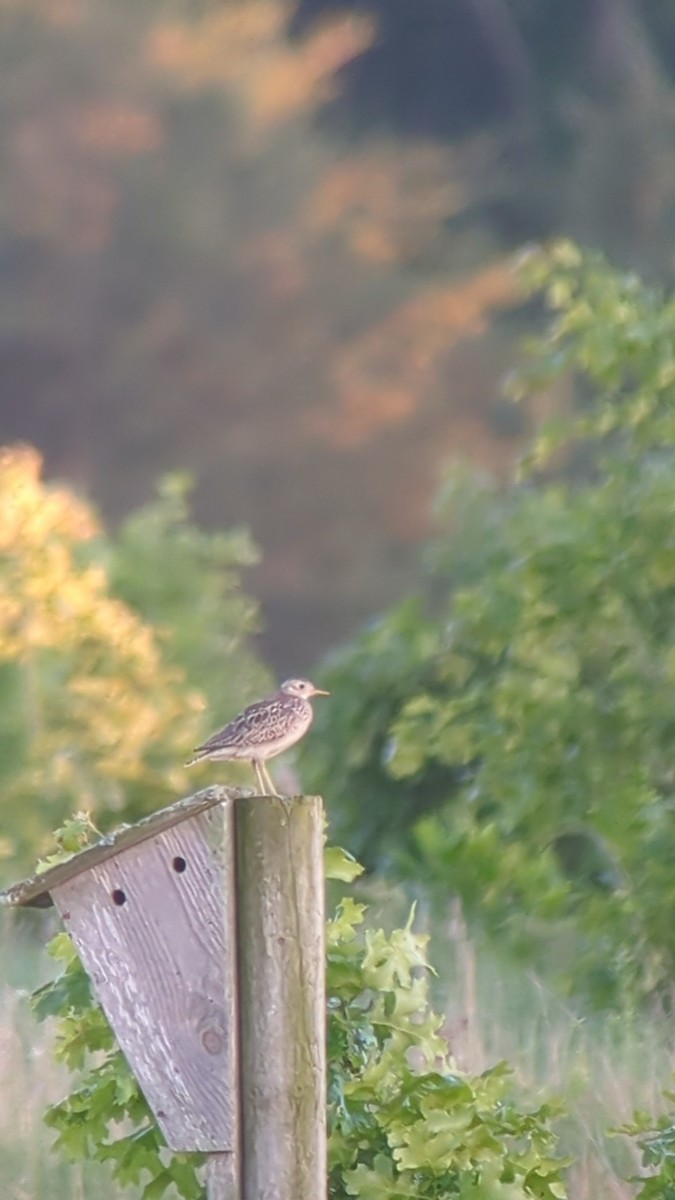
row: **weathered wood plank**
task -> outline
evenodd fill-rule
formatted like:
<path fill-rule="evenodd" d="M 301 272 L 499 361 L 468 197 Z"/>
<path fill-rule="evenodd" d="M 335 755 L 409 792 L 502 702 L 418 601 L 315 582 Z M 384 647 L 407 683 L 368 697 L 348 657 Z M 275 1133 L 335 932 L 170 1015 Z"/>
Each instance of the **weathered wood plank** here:
<path fill-rule="evenodd" d="M 324 944 L 323 807 L 319 797 L 262 797 L 235 805 L 237 857 L 237 908 L 241 1044 L 240 1051 L 243 1141 L 243 1200 L 324 1200 L 326 1195 L 325 1070 L 325 948 Z"/>
<path fill-rule="evenodd" d="M 121 850 L 149 839 L 155 835 L 182 822 L 195 815 L 227 800 L 255 795 L 252 790 L 215 785 L 183 799 L 170 806 L 149 815 L 132 826 L 124 826 L 95 844 L 69 859 L 12 886 L 0 893 L 0 906 L 13 907 L 28 906 L 42 908 L 49 907 L 53 902 L 50 894 L 52 889 L 79 874 L 88 868 L 115 856 Z"/>
<path fill-rule="evenodd" d="M 53 887 L 54 900 L 73 939 L 99 999 L 170 1147 L 176 1150 L 230 1151 L 235 1175 L 239 1135 L 237 1091 L 236 954 L 234 899 L 234 798 L 228 798 L 99 863 L 83 874 Z"/>
<path fill-rule="evenodd" d="M 238 1169 L 237 1156 L 230 1153 L 217 1153 L 209 1155 L 207 1162 L 207 1200 L 240 1200 L 240 1174 Z"/>

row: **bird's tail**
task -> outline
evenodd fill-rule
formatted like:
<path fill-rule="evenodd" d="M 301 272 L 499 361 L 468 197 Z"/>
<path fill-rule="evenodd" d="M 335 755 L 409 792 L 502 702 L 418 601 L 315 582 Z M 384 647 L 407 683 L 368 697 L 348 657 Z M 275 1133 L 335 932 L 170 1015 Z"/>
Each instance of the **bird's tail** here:
<path fill-rule="evenodd" d="M 209 757 L 207 753 L 198 748 L 194 750 L 192 758 L 185 762 L 184 766 L 187 768 L 203 761 Z"/>

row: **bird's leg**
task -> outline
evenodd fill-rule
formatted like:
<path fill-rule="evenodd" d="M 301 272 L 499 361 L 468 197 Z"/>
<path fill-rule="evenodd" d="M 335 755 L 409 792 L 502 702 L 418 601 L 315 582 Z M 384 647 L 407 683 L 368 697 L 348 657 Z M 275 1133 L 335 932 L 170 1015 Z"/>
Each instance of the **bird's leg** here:
<path fill-rule="evenodd" d="M 261 764 L 264 774 L 269 795 L 278 795 L 277 790 L 271 777 L 267 769 L 265 763 Z"/>
<path fill-rule="evenodd" d="M 257 759 L 252 759 L 252 765 L 255 771 L 257 780 L 261 795 L 266 795 L 267 784 L 263 774 L 262 763 Z"/>

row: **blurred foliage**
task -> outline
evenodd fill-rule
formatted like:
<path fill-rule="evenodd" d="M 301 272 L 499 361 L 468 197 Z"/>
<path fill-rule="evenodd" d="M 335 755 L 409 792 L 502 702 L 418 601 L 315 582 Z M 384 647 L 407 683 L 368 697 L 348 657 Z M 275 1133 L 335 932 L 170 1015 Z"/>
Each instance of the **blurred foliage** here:
<path fill-rule="evenodd" d="M 460 894 L 471 917 L 581 1002 L 619 1005 L 652 999 L 670 1006 L 675 970 L 675 772 L 673 768 L 675 648 L 675 303 L 630 275 L 615 274 L 600 257 L 563 243 L 531 256 L 524 269 L 529 287 L 543 291 L 551 314 L 547 332 L 531 349 L 532 360 L 510 387 L 517 398 L 548 386 L 563 372 L 577 375 L 580 397 L 577 412 L 545 425 L 522 462 L 522 481 L 505 486 L 452 471 L 439 500 L 438 518 L 445 531 L 429 552 L 428 603 L 412 599 L 398 606 L 331 658 L 322 676 L 334 699 L 317 717 L 318 734 L 302 750 L 309 785 L 331 796 L 336 834 L 372 866 L 392 865 L 420 882 Z"/>
<path fill-rule="evenodd" d="M 334 1200 L 359 1197 L 363 1200 L 429 1200 L 454 1196 L 477 1200 L 563 1200 L 567 1194 L 560 1173 L 567 1164 L 558 1154 L 550 1120 L 559 1114 L 555 1105 L 521 1108 L 504 1063 L 475 1077 L 456 1068 L 440 1030 L 442 1021 L 428 1009 L 426 937 L 412 932 L 412 915 L 406 926 L 387 935 L 381 930 L 361 930 L 365 908 L 347 897 L 328 923 L 328 1044 L 329 1196 Z M 48 1110 L 47 1121 L 57 1132 L 56 1147 L 72 1161 L 90 1158 L 109 1164 L 119 1185 L 142 1184 L 144 1200 L 156 1200 L 172 1188 L 186 1200 L 202 1200 L 204 1193 L 199 1170 L 204 1155 L 170 1153 L 100 1010 L 68 936 L 61 932 L 51 943 L 50 952 L 62 965 L 61 975 L 32 995 L 37 1018 L 57 1017 L 57 1057 L 79 1078 L 71 1095 Z M 326 859 L 328 878 L 350 881 L 361 871 L 350 856 L 330 847 Z M 83 825 L 79 817 L 58 831 L 57 840 L 67 857 L 72 844 L 82 845 Z"/>
<path fill-rule="evenodd" d="M 567 230 L 638 268 L 672 276 L 672 265 L 658 250 L 672 239 L 675 173 L 664 152 L 673 134 L 673 19 L 668 6 L 658 1 L 569 0 L 563 5 L 532 0 L 464 0 L 462 4 L 415 7 L 407 0 L 300 0 L 293 28 L 306 30 L 319 12 L 352 10 L 371 15 L 377 24 L 378 39 L 340 71 L 341 89 L 328 108 L 333 127 L 375 141 L 382 127 L 394 132 L 401 145 L 430 138 L 454 147 L 481 139 L 481 151 L 468 165 L 466 184 L 469 195 L 461 223 L 449 229 L 459 255 L 483 225 L 495 239 L 510 244 Z M 415 103 L 410 100 L 410 81 L 415 80 Z"/>
<path fill-rule="evenodd" d="M 635 1113 L 631 1122 L 618 1129 L 615 1133 L 635 1139 L 641 1153 L 642 1166 L 648 1174 L 630 1182 L 642 1184 L 636 1195 L 636 1200 L 672 1200 L 675 1195 L 675 1113 L 671 1111 L 656 1119 L 651 1114 L 641 1111 Z M 666 1099 L 672 1103 L 675 1099 L 675 1095 L 671 1092 L 666 1094 Z"/>
<path fill-rule="evenodd" d="M 251 559 L 252 549 L 242 534 L 202 535 L 189 524 L 182 485 L 168 480 L 156 502 L 130 518 L 117 537 L 105 535 L 91 508 L 67 489 L 42 483 L 40 457 L 30 448 L 7 449 L 0 455 L 0 692 L 0 774 L 4 817 L 1 852 L 15 876 L 36 857 L 54 821 L 75 808 L 95 811 L 103 823 L 122 814 L 131 819 L 190 790 L 181 764 L 205 732 L 207 699 L 235 712 L 247 690 L 258 687 L 265 676 L 246 642 L 256 623 L 255 609 L 239 592 L 238 573 Z"/>
<path fill-rule="evenodd" d="M 249 525 L 265 551 L 254 582 L 267 607 L 269 653 L 288 675 L 302 672 L 317 652 L 414 584 L 416 544 L 427 534 L 428 501 L 437 467 L 452 446 L 488 470 L 508 470 L 528 419 L 495 399 L 496 381 L 510 356 L 512 336 L 537 313 L 518 310 L 507 256 L 515 245 L 564 229 L 659 277 L 671 276 L 675 205 L 673 142 L 673 22 L 662 0 L 566 0 L 463 0 L 456 4 L 387 0 L 236 0 L 214 6 L 167 0 L 160 5 L 117 0 L 4 0 L 0 74 L 0 349 L 2 438 L 27 440 L 44 450 L 49 471 L 78 481 L 115 520 L 147 500 L 149 481 L 167 469 L 187 467 L 197 480 L 196 513 L 210 527 Z M 565 393 L 548 398 L 564 408 Z"/>
<path fill-rule="evenodd" d="M 77 480 L 115 521 L 148 499 L 148 481 L 178 465 L 198 480 L 194 511 L 210 527 L 249 525 L 265 551 L 254 584 L 266 605 L 269 655 L 288 674 L 302 673 L 317 652 L 415 584 L 415 547 L 428 533 L 428 502 L 438 466 L 452 447 L 488 471 L 508 471 L 529 418 L 495 399 L 497 379 L 510 358 L 512 339 L 538 312 L 517 307 L 508 254 L 524 241 L 565 230 L 660 278 L 672 278 L 675 207 L 673 19 L 662 0 L 467 0 L 421 4 L 414 0 L 232 0 L 216 5 L 177 0 L 145 5 L 126 0 L 3 0 L 0 57 L 0 364 L 3 380 L 0 414 L 4 440 L 23 438 L 44 450 L 48 471 Z M 564 408 L 562 391 L 546 401 Z"/>
<path fill-rule="evenodd" d="M 271 678 L 251 649 L 250 640 L 260 629 L 258 606 L 241 590 L 241 573 L 258 562 L 258 553 L 245 529 L 207 532 L 191 521 L 188 499 L 192 486 L 189 476 L 174 473 L 160 480 L 156 499 L 131 514 L 108 540 L 108 568 L 112 590 L 153 626 L 165 661 L 181 670 L 188 682 L 204 693 L 211 713 L 233 713 L 268 688 Z"/>
<path fill-rule="evenodd" d="M 264 593 L 273 583 L 305 662 L 314 630 L 296 619 L 299 602 L 323 608 L 324 640 L 335 621 L 345 628 L 350 604 L 369 607 L 376 561 L 392 580 L 401 574 L 390 546 L 403 547 L 424 510 L 426 473 L 409 480 L 408 495 L 421 497 L 413 512 L 386 503 L 392 468 L 392 437 L 404 455 L 407 426 L 423 403 L 434 426 L 441 418 L 448 356 L 460 342 L 483 329 L 491 311 L 513 303 L 513 283 L 504 257 L 494 248 L 481 258 L 453 266 L 452 278 L 439 275 L 445 221 L 463 209 L 465 162 L 439 146 L 402 147 L 385 139 L 374 152 L 341 152 L 313 127 L 317 107 L 333 91 L 336 72 L 374 37 L 372 22 L 340 15 L 293 42 L 284 36 L 293 8 L 282 0 L 255 0 L 199 10 L 181 0 L 157 8 L 100 0 L 71 4 L 53 0 L 6 5 L 0 120 L 8 180 L 0 255 L 11 267 L 0 286 L 0 355 L 7 383 L 6 428 L 48 450 L 48 463 L 86 483 L 107 514 L 122 515 L 147 496 L 147 481 L 168 463 L 189 467 L 199 480 L 198 513 L 214 526 L 242 521 L 263 532 L 267 552 L 258 577 Z M 353 499 L 344 490 L 345 469 L 369 449 L 372 469 L 356 476 Z M 348 543 L 355 560 L 349 574 L 340 565 Z M 359 522 L 359 538 L 340 533 Z M 381 539 L 384 518 L 390 545 Z M 283 648 L 290 670 L 294 653 Z M 419 274 L 417 262 L 435 267 Z"/>

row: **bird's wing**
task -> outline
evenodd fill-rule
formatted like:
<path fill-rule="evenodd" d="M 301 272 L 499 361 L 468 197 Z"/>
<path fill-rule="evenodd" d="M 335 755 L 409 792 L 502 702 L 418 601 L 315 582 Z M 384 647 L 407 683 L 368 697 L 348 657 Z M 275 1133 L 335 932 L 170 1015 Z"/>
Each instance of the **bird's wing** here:
<path fill-rule="evenodd" d="M 279 702 L 267 700 L 252 704 L 223 728 L 215 733 L 194 751 L 196 755 L 206 756 L 214 751 L 241 747 L 242 745 L 255 747 L 270 740 L 270 731 L 280 719 L 282 708 Z"/>

